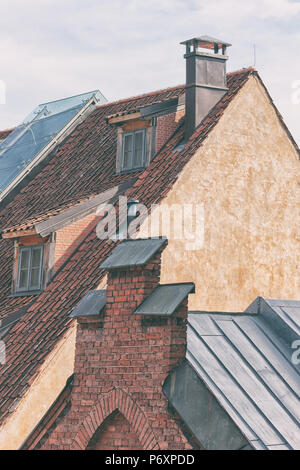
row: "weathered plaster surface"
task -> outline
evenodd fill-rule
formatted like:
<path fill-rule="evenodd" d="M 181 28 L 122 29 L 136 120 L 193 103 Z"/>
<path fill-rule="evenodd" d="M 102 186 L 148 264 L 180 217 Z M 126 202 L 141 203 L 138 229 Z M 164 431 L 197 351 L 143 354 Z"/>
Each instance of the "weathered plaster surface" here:
<path fill-rule="evenodd" d="M 67 380 L 73 372 L 75 351 L 76 327 L 75 322 L 70 330 L 61 340 L 47 358 L 38 376 L 35 380 L 26 394 L 11 415 L 2 426 L 0 430 L 0 450 L 15 450 L 19 448 L 53 403 L 65 385 Z"/>
<path fill-rule="evenodd" d="M 189 309 L 201 309 L 225 311 L 242 311 L 259 295 L 272 298 L 293 299 L 299 298 L 299 268 L 297 230 L 297 206 L 299 209 L 299 190 L 297 184 L 299 165 L 298 155 L 281 124 L 263 88 L 255 77 L 251 77 L 230 105 L 216 127 L 211 132 L 201 148 L 183 170 L 163 204 L 204 204 L 205 227 L 203 247 L 195 251 L 186 251 L 186 241 L 170 240 L 162 261 L 162 283 L 192 281 L 196 282 L 196 294 L 190 296 Z"/>

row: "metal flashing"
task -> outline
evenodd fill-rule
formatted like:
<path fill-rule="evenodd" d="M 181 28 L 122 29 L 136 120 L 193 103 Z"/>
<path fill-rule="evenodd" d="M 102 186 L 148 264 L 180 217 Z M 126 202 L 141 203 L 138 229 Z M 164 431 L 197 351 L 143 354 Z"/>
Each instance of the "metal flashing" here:
<path fill-rule="evenodd" d="M 179 306 L 186 297 L 191 293 L 195 293 L 195 287 L 194 283 L 179 283 L 173 284 L 159 285 L 145 300 L 134 312 L 137 315 L 167 316 L 171 316 Z"/>
<path fill-rule="evenodd" d="M 75 307 L 70 314 L 70 318 L 90 317 L 95 316 L 99 316 L 106 304 L 106 290 L 91 290 L 85 295 Z"/>
<path fill-rule="evenodd" d="M 163 236 L 162 238 L 142 239 L 128 240 L 124 241 L 115 248 L 107 259 L 101 264 L 100 268 L 109 270 L 134 266 L 144 266 L 155 254 L 158 251 L 167 243 L 167 239 Z"/>

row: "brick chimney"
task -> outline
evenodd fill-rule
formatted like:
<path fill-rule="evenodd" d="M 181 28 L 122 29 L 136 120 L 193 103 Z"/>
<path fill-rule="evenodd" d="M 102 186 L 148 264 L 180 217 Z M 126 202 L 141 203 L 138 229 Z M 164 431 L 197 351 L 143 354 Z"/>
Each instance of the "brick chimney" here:
<path fill-rule="evenodd" d="M 151 239 L 127 240 L 118 245 L 100 268 L 108 271 L 107 291 L 90 291 L 73 310 L 71 317 L 78 319 L 74 375 L 74 385 L 71 398 L 72 407 L 44 447 L 54 449 L 66 449 L 70 448 L 127 450 L 131 449 L 190 449 L 191 447 L 181 427 L 180 418 L 174 420 L 168 401 L 162 390 L 165 380 L 172 369 L 183 361 L 185 357 L 187 338 L 187 300 L 189 293 L 194 292 L 194 283 L 159 285 L 162 252 L 167 244 L 167 238 Z"/>
<path fill-rule="evenodd" d="M 184 41 L 180 44 L 186 45 L 186 52 L 184 56 L 186 60 L 186 107 L 185 130 L 185 135 L 186 141 L 192 135 L 201 122 L 215 105 L 224 95 L 228 90 L 226 82 L 226 62 L 228 58 L 226 54 L 226 49 L 230 44 L 209 36 L 203 36 Z"/>
<path fill-rule="evenodd" d="M 166 285 L 159 285 L 161 266 L 161 255 L 167 244 L 167 239 L 150 239 L 128 240 L 119 245 L 101 267 L 108 270 L 108 276 L 106 294 L 106 318 L 110 318 L 112 327 L 116 330 L 116 339 L 118 346 L 124 347 L 124 358 L 126 354 L 126 346 L 128 342 L 124 342 L 123 329 L 128 330 L 127 339 L 137 347 L 135 359 L 139 362 L 143 356 L 148 370 L 151 363 L 157 364 L 159 360 L 162 375 L 166 375 L 169 371 L 184 359 L 186 350 L 187 295 L 194 290 L 194 284 L 190 283 Z"/>

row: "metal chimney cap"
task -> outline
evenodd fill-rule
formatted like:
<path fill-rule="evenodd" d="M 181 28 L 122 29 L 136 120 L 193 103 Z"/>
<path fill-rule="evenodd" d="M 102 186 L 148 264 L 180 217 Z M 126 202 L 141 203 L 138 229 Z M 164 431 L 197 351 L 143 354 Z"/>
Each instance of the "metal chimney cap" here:
<path fill-rule="evenodd" d="M 223 46 L 229 47 L 233 45 L 216 38 L 206 35 L 202 35 L 204 36 L 196 37 L 182 42 L 179 44 L 185 45 L 189 43 L 191 44 L 197 42 L 199 46 L 210 49 L 214 49 L 214 45 L 217 44 L 220 49 Z"/>

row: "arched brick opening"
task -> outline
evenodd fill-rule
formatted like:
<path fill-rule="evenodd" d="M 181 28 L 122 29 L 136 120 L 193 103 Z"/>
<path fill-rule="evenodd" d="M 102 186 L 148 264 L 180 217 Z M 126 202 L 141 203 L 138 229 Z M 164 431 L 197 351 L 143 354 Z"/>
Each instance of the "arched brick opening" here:
<path fill-rule="evenodd" d="M 159 449 L 158 442 L 142 410 L 132 399 L 127 393 L 120 389 L 114 389 L 107 394 L 102 396 L 97 404 L 92 409 L 81 425 L 71 445 L 71 449 L 76 450 L 83 450 L 87 449 L 93 437 L 104 421 L 114 413 L 118 413 L 122 415 L 128 423 L 130 427 L 135 434 L 138 441 L 142 449 L 149 450 Z"/>
<path fill-rule="evenodd" d="M 126 419 L 120 412 L 116 410 L 108 417 L 105 420 L 98 429 L 90 441 L 87 447 L 87 450 L 143 450 L 143 449 L 136 433 Z"/>

